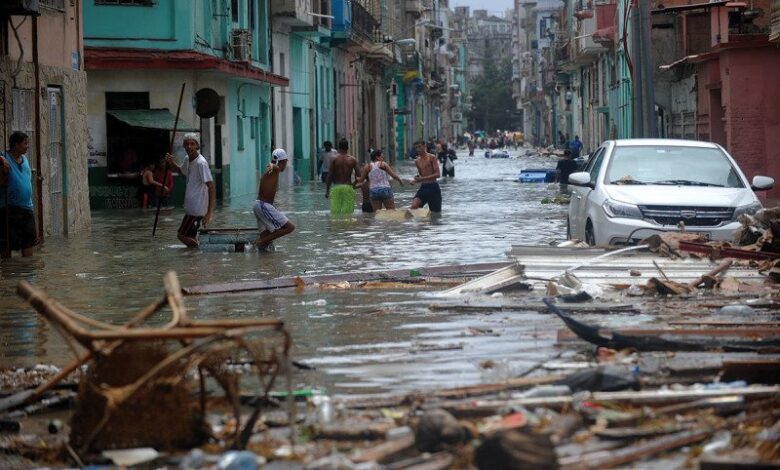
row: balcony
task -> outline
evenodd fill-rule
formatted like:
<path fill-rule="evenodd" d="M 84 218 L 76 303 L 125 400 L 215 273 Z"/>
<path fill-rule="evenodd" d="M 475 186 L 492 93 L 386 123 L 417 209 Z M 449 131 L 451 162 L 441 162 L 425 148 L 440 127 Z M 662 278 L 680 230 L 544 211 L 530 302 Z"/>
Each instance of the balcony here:
<path fill-rule="evenodd" d="M 595 4 L 596 30 L 592 37 L 595 42 L 605 47 L 613 47 L 615 42 L 614 36 L 616 29 L 616 5 L 613 1 L 609 3 L 599 4 Z"/>
<path fill-rule="evenodd" d="M 404 7 L 405 5 L 405 12 L 413 15 L 416 17 L 420 17 L 424 9 L 423 5 L 422 0 L 405 0 Z"/>
<path fill-rule="evenodd" d="M 286 24 L 292 27 L 313 27 L 312 16 L 308 14 L 311 10 L 311 0 L 271 0 L 271 6 L 274 18 L 281 23 Z"/>
<path fill-rule="evenodd" d="M 609 51 L 606 47 L 594 41 L 593 36 L 596 32 L 596 20 L 593 18 L 587 18 L 582 21 L 576 38 L 571 41 L 571 59 L 574 64 L 581 65 L 585 65 L 591 63 L 597 59 L 600 54 Z"/>
<path fill-rule="evenodd" d="M 331 33 L 331 20 L 329 16 L 331 15 L 330 0 L 311 0 L 313 9 L 311 12 L 311 26 L 292 26 L 291 31 L 299 35 L 304 36 L 319 40 L 330 37 Z"/>

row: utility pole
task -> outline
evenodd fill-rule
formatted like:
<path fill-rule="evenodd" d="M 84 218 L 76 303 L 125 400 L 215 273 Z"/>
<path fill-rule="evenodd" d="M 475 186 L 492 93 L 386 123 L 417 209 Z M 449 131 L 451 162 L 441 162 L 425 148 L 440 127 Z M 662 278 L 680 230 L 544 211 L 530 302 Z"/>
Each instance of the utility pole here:
<path fill-rule="evenodd" d="M 652 138 L 657 137 L 657 129 L 654 105 L 654 90 L 652 49 L 650 29 L 650 21 L 649 0 L 636 0 L 636 9 L 632 16 L 633 34 L 632 50 L 634 65 L 634 71 L 632 84 L 633 106 L 633 138 Z"/>

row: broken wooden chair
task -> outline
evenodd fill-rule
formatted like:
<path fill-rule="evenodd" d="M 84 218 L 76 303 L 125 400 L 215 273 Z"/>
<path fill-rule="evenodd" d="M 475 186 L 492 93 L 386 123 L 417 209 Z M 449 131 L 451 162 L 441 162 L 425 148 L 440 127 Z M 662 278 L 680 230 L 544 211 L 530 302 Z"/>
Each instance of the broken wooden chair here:
<path fill-rule="evenodd" d="M 72 423 L 71 442 L 83 455 L 91 450 L 122 446 L 155 444 L 161 447 L 193 446 L 203 438 L 207 398 L 207 378 L 211 377 L 224 392 L 235 419 L 233 448 L 245 448 L 263 405 L 273 401 L 269 395 L 280 373 L 286 376 L 287 396 L 292 398 L 289 361 L 291 338 L 282 321 L 274 319 L 237 319 L 193 320 L 188 315 L 177 276 L 171 270 L 164 278 L 165 296 L 149 305 L 124 325 L 118 326 L 95 320 L 72 311 L 47 295 L 44 291 L 25 281 L 19 283 L 17 293 L 34 307 L 62 336 L 77 358 L 50 380 L 20 398 L 26 403 L 35 400 L 81 366 L 88 363 L 88 373 L 81 381 L 79 399 Z M 256 374 L 260 391 L 256 396 L 254 409 L 241 428 L 239 374 L 233 372 L 235 364 L 250 365 Z M 171 320 L 162 326 L 150 327 L 141 325 L 166 305 L 170 306 Z M 199 389 L 200 399 L 197 406 L 190 406 L 194 396 L 193 388 Z M 78 353 L 74 341 L 87 351 Z M 193 386 L 193 372 L 197 373 L 197 387 Z M 288 412 L 295 405 L 288 398 Z M 293 420 L 294 412 L 287 416 Z"/>

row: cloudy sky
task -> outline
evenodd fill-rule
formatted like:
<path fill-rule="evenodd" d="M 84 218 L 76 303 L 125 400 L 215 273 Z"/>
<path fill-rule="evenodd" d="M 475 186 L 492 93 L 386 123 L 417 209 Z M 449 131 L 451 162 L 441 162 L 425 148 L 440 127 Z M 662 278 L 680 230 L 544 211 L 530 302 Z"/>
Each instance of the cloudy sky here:
<path fill-rule="evenodd" d="M 450 0 L 450 7 L 453 8 L 456 6 L 468 6 L 472 9 L 487 9 L 490 13 L 501 17 L 507 9 L 513 8 L 514 0 Z"/>

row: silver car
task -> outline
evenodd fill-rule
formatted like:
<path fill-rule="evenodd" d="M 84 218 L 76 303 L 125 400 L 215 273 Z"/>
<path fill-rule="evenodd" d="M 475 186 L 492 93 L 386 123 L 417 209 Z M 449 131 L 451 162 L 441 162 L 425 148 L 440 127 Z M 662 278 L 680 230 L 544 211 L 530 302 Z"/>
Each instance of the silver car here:
<path fill-rule="evenodd" d="M 686 231 L 699 233 L 712 240 L 730 240 L 739 226 L 738 217 L 742 214 L 752 214 L 763 207 L 753 191 L 772 189 L 774 179 L 763 176 L 755 176 L 750 184 L 731 156 L 719 145 L 707 142 L 664 139 L 628 139 L 604 142 L 591 156 L 583 171 L 569 175 L 572 194 L 567 223 L 567 237 L 583 240 L 592 245 L 618 245 L 631 244 L 660 231 L 678 231 L 683 226 Z"/>

